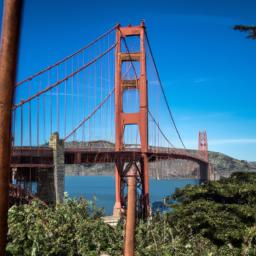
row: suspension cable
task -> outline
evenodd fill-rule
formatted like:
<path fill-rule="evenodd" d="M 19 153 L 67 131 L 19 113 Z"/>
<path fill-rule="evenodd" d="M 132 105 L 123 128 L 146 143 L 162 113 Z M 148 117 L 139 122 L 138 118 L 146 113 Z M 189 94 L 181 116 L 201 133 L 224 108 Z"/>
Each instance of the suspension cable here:
<path fill-rule="evenodd" d="M 87 45 L 83 47 L 77 51 L 61 60 L 52 65 L 51 65 L 44 69 L 39 72 L 35 73 L 34 75 L 30 76 L 27 78 L 17 83 L 16 86 L 17 87 L 25 83 L 26 82 L 30 81 L 36 77 L 55 67 L 58 65 L 59 65 L 68 60 L 74 56 L 85 50 L 90 47 L 103 38 L 109 34 L 117 28 L 117 25 L 115 25 L 115 26 L 108 30 L 103 34 L 98 37 L 90 43 Z"/>
<path fill-rule="evenodd" d="M 156 126 L 159 130 L 162 135 L 165 139 L 171 146 L 171 147 L 175 148 L 175 147 L 166 136 L 162 130 L 159 125 L 156 121 L 156 119 L 155 119 L 149 109 L 148 112 L 149 114 Z"/>
<path fill-rule="evenodd" d="M 93 117 L 96 113 L 106 102 L 114 92 L 115 90 L 115 88 L 113 88 L 111 92 L 103 99 L 101 103 L 97 105 L 93 111 L 87 116 L 72 130 L 64 139 L 65 142 L 71 135 L 72 135 L 86 122 L 92 118 L 90 117 Z"/>
<path fill-rule="evenodd" d="M 125 37 L 122 37 L 123 40 L 125 44 L 125 47 L 128 53 L 130 60 L 131 63 L 135 74 L 136 80 L 137 83 L 138 79 L 138 78 L 136 70 L 132 61 L 131 54 L 129 50 L 128 44 L 127 43 Z M 160 132 L 166 140 L 171 146 L 175 148 L 175 147 L 166 136 L 161 129 L 157 123 L 155 119 L 149 110 L 148 108 L 148 112 L 152 118 L 158 128 Z M 170 113 L 171 113 L 168 105 L 167 104 Z M 184 147 L 185 148 L 184 144 L 183 143 L 182 141 L 182 143 Z M 167 100 L 166 97 L 165 95 L 165 100 Z M 172 119 L 174 123 L 174 119 L 172 118 Z M 120 32 L 122 31 L 119 28 Z M 176 130 L 177 128 L 175 124 Z M 171 114 L 171 118 L 172 116 Z M 146 37 L 147 39 L 147 36 Z M 147 40 L 148 42 L 148 39 Z M 151 50 L 150 51 L 151 53 Z M 155 63 L 154 64 L 155 66 Z M 158 76 L 159 78 L 159 75 Z"/>
<path fill-rule="evenodd" d="M 101 54 L 96 57 L 92 60 L 81 67 L 67 76 L 62 79 L 51 85 L 39 92 L 33 95 L 29 98 L 25 100 L 21 100 L 20 103 L 17 104 L 13 106 L 13 110 L 14 110 L 21 106 L 37 97 L 46 92 L 57 86 L 62 83 L 68 80 L 68 79 L 73 77 L 80 72 L 86 68 L 93 64 L 99 59 L 106 55 L 109 52 L 116 47 L 116 43 L 111 46 L 111 47 Z"/>
<path fill-rule="evenodd" d="M 148 36 L 146 31 L 145 30 L 146 39 L 149 49 L 150 55 L 152 59 L 153 63 L 156 73 L 161 89 L 164 97 L 165 102 L 167 106 L 168 111 L 175 129 L 180 141 L 184 148 L 185 149 L 186 149 L 185 145 L 182 139 L 177 127 L 171 110 L 168 102 L 167 97 L 164 90 L 161 80 L 156 64 L 153 54 L 151 46 L 149 42 Z"/>

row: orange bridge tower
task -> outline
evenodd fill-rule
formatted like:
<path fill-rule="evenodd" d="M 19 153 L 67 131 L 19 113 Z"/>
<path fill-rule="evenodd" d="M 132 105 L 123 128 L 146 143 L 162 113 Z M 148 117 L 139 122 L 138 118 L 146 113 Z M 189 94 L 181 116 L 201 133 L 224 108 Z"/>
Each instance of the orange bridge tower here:
<path fill-rule="evenodd" d="M 145 41 L 145 30 L 144 21 L 138 26 L 131 26 L 125 27 L 117 26 L 116 33 L 115 71 L 115 150 L 119 156 L 115 163 L 115 173 L 116 185 L 114 215 L 118 216 L 126 206 L 126 198 L 125 194 L 127 182 L 126 183 L 127 173 L 133 164 L 137 167 L 137 179 L 138 183 L 137 196 L 137 206 L 138 212 L 145 216 L 149 214 L 150 205 L 149 202 L 149 185 L 148 162 L 148 103 L 147 80 L 146 64 Z M 129 160 L 121 157 L 123 155 L 129 150 L 124 145 L 124 131 L 127 125 L 138 125 L 141 144 L 140 146 L 141 152 L 140 156 Z M 139 96 L 139 111 L 134 113 L 125 113 L 123 110 L 123 102 L 122 100 L 124 92 L 130 89 L 137 89 Z M 129 62 L 133 65 L 135 62 L 139 63 L 139 67 L 138 71 L 139 77 L 131 80 L 125 80 L 123 75 L 122 66 L 123 62 Z M 132 36 L 139 37 L 140 47 L 139 52 L 130 52 L 124 40 Z"/>
<path fill-rule="evenodd" d="M 209 180 L 210 176 L 209 156 L 208 153 L 208 144 L 207 135 L 206 131 L 202 131 L 204 132 L 199 132 L 198 143 L 198 150 L 201 156 L 204 158 L 205 162 L 200 164 L 200 170 L 199 177 L 201 181 Z"/>

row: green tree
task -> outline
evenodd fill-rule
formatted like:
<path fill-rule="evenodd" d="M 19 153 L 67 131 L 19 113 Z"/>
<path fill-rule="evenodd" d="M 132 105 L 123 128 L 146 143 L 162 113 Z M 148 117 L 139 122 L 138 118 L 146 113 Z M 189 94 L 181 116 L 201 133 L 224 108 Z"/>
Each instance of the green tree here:
<path fill-rule="evenodd" d="M 66 199 L 63 204 L 59 204 L 55 207 L 46 207 L 39 202 L 35 201 L 28 205 L 13 206 L 9 211 L 9 228 L 7 252 L 11 255 L 24 256 L 74 256 L 78 255 L 97 256 L 104 252 L 110 253 L 110 255 L 121 255 L 122 244 L 117 243 L 120 239 L 118 236 L 119 232 L 118 229 L 114 230 L 111 226 L 105 224 L 101 219 L 102 211 L 97 209 L 94 203 L 82 199 L 78 200 Z"/>
<path fill-rule="evenodd" d="M 237 25 L 233 27 L 234 30 L 238 30 L 242 32 L 247 32 L 248 34 L 247 38 L 254 39 L 256 39 L 256 26 L 251 26 L 241 25 Z"/>
<path fill-rule="evenodd" d="M 183 189 L 178 189 L 173 196 L 168 198 L 168 201 L 173 210 L 169 215 L 169 222 L 175 232 L 174 235 L 179 236 L 185 241 L 193 241 L 192 237 L 200 236 L 208 240 L 219 250 L 227 250 L 231 248 L 234 255 L 241 255 L 241 250 L 246 242 L 250 241 L 250 248 L 255 248 L 255 228 L 251 229 L 256 225 L 256 173 L 235 173 L 230 178 L 206 183 L 200 186 L 187 186 Z M 245 241 L 245 236 L 248 239 Z"/>
<path fill-rule="evenodd" d="M 230 178 L 206 183 L 196 186 L 189 185 L 182 189 L 178 189 L 173 195 L 167 198 L 168 205 L 171 209 L 169 213 L 163 214 L 156 214 L 147 220 L 139 220 L 136 226 L 136 256 L 219 256 L 234 255 L 251 256 L 256 255 L 256 173 L 235 173 Z M 114 228 L 104 223 L 101 218 L 103 212 L 96 208 L 94 203 L 89 202 L 84 199 L 77 200 L 65 199 L 64 203 L 59 204 L 55 207 L 47 207 L 35 201 L 28 205 L 14 206 L 9 210 L 9 232 L 8 237 L 9 241 L 7 250 L 10 255 L 18 256 L 22 255 L 43 256 L 98 256 L 102 253 L 113 256 L 121 256 L 124 236 L 124 223 L 121 222 Z"/>

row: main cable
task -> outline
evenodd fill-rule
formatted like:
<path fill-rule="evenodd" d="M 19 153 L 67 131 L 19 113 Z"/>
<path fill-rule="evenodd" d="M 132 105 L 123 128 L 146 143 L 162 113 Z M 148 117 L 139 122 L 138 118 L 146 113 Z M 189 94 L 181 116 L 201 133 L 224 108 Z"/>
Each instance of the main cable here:
<path fill-rule="evenodd" d="M 153 54 L 151 46 L 149 42 L 148 36 L 146 30 L 145 31 L 146 39 L 148 46 L 151 58 L 152 58 L 153 63 L 157 76 L 157 78 L 159 82 L 164 98 L 165 102 L 167 106 L 168 111 L 175 129 L 180 141 L 184 148 L 185 149 L 186 149 L 185 145 L 182 139 L 175 122 L 172 112 L 168 103 L 167 97 L 164 91 L 164 89 L 161 80 L 156 64 Z"/>
<path fill-rule="evenodd" d="M 153 116 L 151 112 L 148 110 L 148 112 L 150 116 L 151 117 L 153 122 L 154 122 L 156 126 L 159 130 L 162 135 L 169 144 L 174 148 L 175 148 L 175 147 L 166 136 L 162 130 L 159 125 L 156 121 L 156 120 Z"/>
<path fill-rule="evenodd" d="M 123 41 L 124 41 L 125 47 L 129 56 L 130 60 L 131 63 L 135 74 L 136 80 L 136 84 L 138 80 L 138 78 L 137 73 L 133 63 L 132 61 L 131 54 L 129 50 L 128 44 L 127 43 L 125 37 L 122 37 Z M 174 146 L 163 132 L 160 127 L 157 123 L 155 119 L 149 110 L 148 108 L 148 112 L 158 128 L 160 132 L 169 144 L 174 148 L 176 147 Z M 146 31 L 145 31 L 147 42 L 148 40 L 147 36 Z M 182 141 L 182 143 L 184 147 L 185 148 L 184 144 L 183 143 Z M 119 28 L 120 32 L 122 31 Z M 176 129 L 178 128 L 175 125 Z M 174 121 L 173 117 L 172 120 Z M 155 63 L 154 64 L 155 66 Z M 166 101 L 166 98 L 165 99 Z"/>
<path fill-rule="evenodd" d="M 17 87 L 25 83 L 26 82 L 30 81 L 36 77 L 44 73 L 49 70 L 50 70 L 58 65 L 59 65 L 76 55 L 90 47 L 103 38 L 109 34 L 116 29 L 117 25 L 115 25 L 115 26 L 111 28 L 101 35 L 94 40 L 90 43 L 83 47 L 77 51 L 61 60 L 56 62 L 56 63 L 51 65 L 44 69 L 38 72 L 31 76 L 30 76 L 23 80 L 19 82 L 14 86 Z"/>

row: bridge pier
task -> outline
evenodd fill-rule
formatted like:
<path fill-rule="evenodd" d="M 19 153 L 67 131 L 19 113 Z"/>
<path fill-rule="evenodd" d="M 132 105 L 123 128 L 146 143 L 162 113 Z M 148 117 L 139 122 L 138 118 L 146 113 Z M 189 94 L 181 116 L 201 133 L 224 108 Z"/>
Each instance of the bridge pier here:
<path fill-rule="evenodd" d="M 49 143 L 49 147 L 37 147 L 31 148 L 25 147 L 18 150 L 20 157 L 15 149 L 13 152 L 12 159 L 14 167 L 12 167 L 12 179 L 15 179 L 17 185 L 26 190 L 32 193 L 36 193 L 36 196 L 46 203 L 50 204 L 54 204 L 63 201 L 64 191 L 65 170 L 64 161 L 64 143 L 62 139 L 60 141 L 58 133 L 54 133 L 51 137 Z M 36 184 L 36 187 L 33 186 Z"/>
<path fill-rule="evenodd" d="M 38 169 L 38 181 L 37 196 L 43 201 L 49 204 L 54 204 L 63 202 L 64 190 L 65 173 L 64 158 L 64 141 L 59 139 L 59 134 L 56 132 L 51 135 L 50 139 L 49 146 L 52 150 L 53 167 L 48 169 L 44 168 Z"/>
<path fill-rule="evenodd" d="M 149 188 L 149 167 L 148 158 L 146 154 L 142 154 L 142 159 L 140 163 L 141 169 L 141 174 L 142 190 L 143 201 L 142 203 L 143 211 L 142 215 L 147 217 L 150 213 L 150 207 Z"/>
<path fill-rule="evenodd" d="M 208 170 L 208 180 L 212 181 L 216 180 L 214 169 L 213 165 L 209 163 Z"/>
<path fill-rule="evenodd" d="M 199 182 L 201 183 L 206 181 L 209 180 L 209 164 L 207 163 L 200 163 L 199 166 Z"/>
<path fill-rule="evenodd" d="M 54 190 L 54 201 L 57 203 L 63 202 L 64 192 L 65 171 L 64 158 L 64 141 L 59 139 L 59 135 L 57 132 L 52 134 L 50 140 L 49 145 L 53 150 L 53 162 L 54 166 L 53 170 Z"/>
<path fill-rule="evenodd" d="M 138 216 L 142 216 L 145 217 L 149 216 L 150 212 L 149 190 L 148 165 L 148 158 L 146 154 L 142 154 L 141 159 L 134 159 L 127 162 L 120 159 L 116 161 L 115 168 L 115 175 L 116 181 L 115 185 L 116 185 L 115 203 L 113 211 L 113 217 L 120 217 L 127 209 L 127 196 L 126 191 L 128 179 L 129 175 L 128 174 L 129 169 L 130 171 L 131 166 L 135 166 L 137 171 L 136 175 L 137 177 L 137 204 L 136 202 L 137 212 Z"/>
<path fill-rule="evenodd" d="M 50 204 L 54 204 L 59 203 L 63 201 L 64 191 L 65 172 L 64 159 L 64 141 L 59 139 L 59 135 L 56 131 L 56 133 L 52 134 L 49 142 L 49 146 L 52 150 L 53 168 L 41 168 L 37 170 L 37 180 L 38 186 L 37 191 L 37 195 L 41 200 L 46 202 Z"/>
<path fill-rule="evenodd" d="M 54 181 L 53 168 L 48 169 L 44 169 L 40 168 L 42 169 L 38 169 L 37 180 L 37 196 L 43 201 L 51 205 L 55 204 L 56 202 L 55 192 Z"/>

